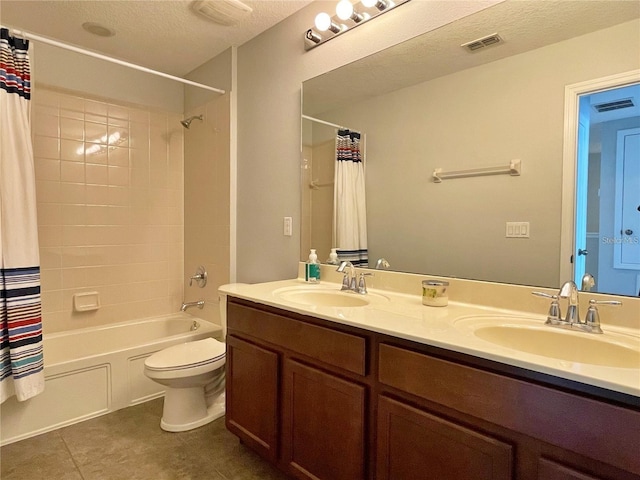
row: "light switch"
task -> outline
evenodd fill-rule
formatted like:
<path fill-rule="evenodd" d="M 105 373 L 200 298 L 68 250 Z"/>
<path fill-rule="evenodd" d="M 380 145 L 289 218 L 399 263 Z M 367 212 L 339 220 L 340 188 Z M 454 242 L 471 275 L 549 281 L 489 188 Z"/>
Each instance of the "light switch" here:
<path fill-rule="evenodd" d="M 506 238 L 529 238 L 530 228 L 529 222 L 506 222 Z"/>
<path fill-rule="evenodd" d="M 284 217 L 283 228 L 283 232 L 284 236 L 292 236 L 292 217 Z"/>

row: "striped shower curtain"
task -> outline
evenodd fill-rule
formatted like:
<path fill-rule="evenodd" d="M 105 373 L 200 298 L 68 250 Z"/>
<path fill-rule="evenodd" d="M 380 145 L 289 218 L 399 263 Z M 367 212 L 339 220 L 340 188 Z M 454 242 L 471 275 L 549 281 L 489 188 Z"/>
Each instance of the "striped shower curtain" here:
<path fill-rule="evenodd" d="M 367 232 L 366 219 L 365 182 L 364 170 L 360 147 L 360 133 L 347 130 L 339 130 L 336 139 L 336 166 L 334 176 L 334 198 L 333 243 L 337 248 L 338 257 L 342 261 L 349 260 L 356 266 L 368 267 Z"/>
<path fill-rule="evenodd" d="M 20 401 L 33 397 L 44 389 L 42 330 L 40 298 L 40 281 L 33 153 L 30 134 L 29 107 L 30 93 L 30 71 L 28 53 L 28 41 L 10 35 L 7 29 L 1 28 L 0 33 L 0 328 L 0 403 L 15 394 Z"/>

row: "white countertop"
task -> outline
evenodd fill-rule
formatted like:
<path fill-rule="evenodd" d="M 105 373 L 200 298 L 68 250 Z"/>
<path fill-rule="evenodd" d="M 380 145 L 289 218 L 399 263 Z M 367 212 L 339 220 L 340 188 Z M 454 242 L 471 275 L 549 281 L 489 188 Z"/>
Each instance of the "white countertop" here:
<path fill-rule="evenodd" d="M 277 294 L 284 289 L 296 288 L 340 290 L 340 285 L 330 282 L 311 284 L 298 279 L 256 284 L 231 284 L 220 286 L 220 293 L 278 308 L 408 340 L 486 359 L 635 396 L 640 398 L 640 364 L 635 368 L 622 368 L 572 362 L 524 352 L 500 346 L 478 338 L 470 330 L 460 327 L 456 320 L 469 316 L 501 316 L 523 318 L 544 325 L 546 315 L 538 315 L 528 312 L 495 308 L 451 301 L 444 307 L 433 307 L 423 306 L 420 295 L 411 295 L 383 290 L 369 289 L 370 304 L 359 307 L 339 307 L 311 306 L 281 299 Z M 626 345 L 640 350 L 640 336 L 637 330 L 603 325 L 604 335 Z M 581 332 L 565 332 L 572 335 L 597 335 Z"/>

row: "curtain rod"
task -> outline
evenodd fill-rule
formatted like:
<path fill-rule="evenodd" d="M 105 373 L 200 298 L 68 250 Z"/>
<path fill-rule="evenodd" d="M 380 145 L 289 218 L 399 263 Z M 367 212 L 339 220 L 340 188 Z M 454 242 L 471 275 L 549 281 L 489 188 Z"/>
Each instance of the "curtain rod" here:
<path fill-rule="evenodd" d="M 304 115 L 302 115 L 302 118 L 305 119 L 315 122 L 333 127 L 339 129 L 347 129 L 347 127 L 343 127 L 343 126 L 335 124 L 319 119 L 310 116 Z"/>
<path fill-rule="evenodd" d="M 225 90 L 220 89 L 199 83 L 151 69 L 135 64 L 121 60 L 98 53 L 54 40 L 35 34 L 15 29 L 11 29 L 15 35 L 24 36 L 31 40 L 35 40 L 50 45 L 109 62 L 144 72 L 159 76 L 185 84 L 196 87 L 212 91 L 221 94 L 226 94 Z"/>

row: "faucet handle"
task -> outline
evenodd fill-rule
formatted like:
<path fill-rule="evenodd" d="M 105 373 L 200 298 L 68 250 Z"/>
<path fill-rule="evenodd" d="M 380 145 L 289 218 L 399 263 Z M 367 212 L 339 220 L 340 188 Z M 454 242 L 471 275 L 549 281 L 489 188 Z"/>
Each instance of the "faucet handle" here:
<path fill-rule="evenodd" d="M 189 282 L 189 286 L 192 286 L 194 279 L 198 287 L 203 288 L 207 283 L 207 273 L 204 266 L 200 265 L 196 270 L 195 275 L 191 276 Z"/>
<path fill-rule="evenodd" d="M 533 290 L 532 295 L 533 295 L 551 299 L 556 300 L 558 299 L 558 295 L 549 294 L 544 292 L 534 291 Z"/>
<path fill-rule="evenodd" d="M 558 295 L 549 294 L 544 292 L 533 291 L 532 293 L 533 295 L 552 299 L 549 309 L 547 319 L 545 324 L 552 325 L 562 325 L 566 323 L 561 319 L 561 315 L 560 308 L 558 301 Z"/>
<path fill-rule="evenodd" d="M 585 320 L 585 325 L 588 329 L 589 332 L 594 333 L 602 334 L 603 332 L 600 325 L 600 320 L 597 305 L 603 305 L 618 306 L 623 304 L 619 301 L 600 301 L 592 299 L 589 302 L 589 308 L 588 308 Z"/>
<path fill-rule="evenodd" d="M 372 273 L 365 273 L 363 272 L 359 274 L 359 279 L 358 288 L 357 290 L 359 294 L 367 294 L 367 289 L 366 284 L 365 277 L 370 276 L 374 276 L 374 274 Z"/>
<path fill-rule="evenodd" d="M 350 283 L 351 279 L 348 272 L 343 272 L 343 277 L 341 290 L 343 291 L 351 289 L 350 288 Z"/>

